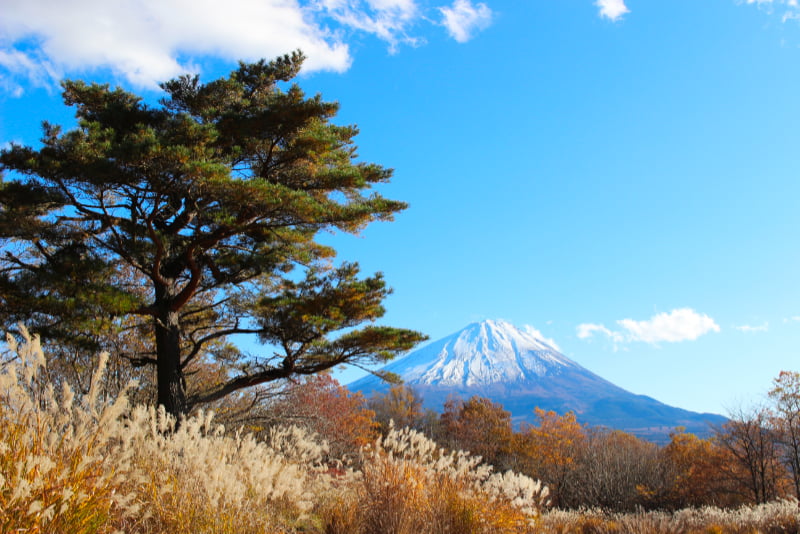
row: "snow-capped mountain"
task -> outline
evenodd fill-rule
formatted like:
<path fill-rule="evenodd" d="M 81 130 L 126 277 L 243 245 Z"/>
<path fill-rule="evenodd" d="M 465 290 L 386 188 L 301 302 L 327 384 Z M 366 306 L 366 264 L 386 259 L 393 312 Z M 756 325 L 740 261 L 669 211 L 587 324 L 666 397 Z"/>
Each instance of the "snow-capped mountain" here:
<path fill-rule="evenodd" d="M 497 383 L 512 383 L 559 373 L 564 368 L 578 368 L 576 364 L 560 353 L 533 328 L 519 329 L 507 322 L 489 320 L 471 324 L 462 330 L 429 345 L 396 362 L 387 365 L 384 369 L 402 376 L 406 383 L 455 387 L 460 386 L 486 386 Z"/>
<path fill-rule="evenodd" d="M 564 413 L 572 410 L 585 423 L 621 429 L 660 441 L 677 426 L 686 427 L 688 431 L 703 434 L 707 433 L 709 424 L 721 424 L 726 418 L 712 414 L 699 414 L 665 405 L 649 397 L 633 394 L 601 378 L 560 353 L 554 342 L 546 339 L 532 327 L 519 328 L 505 321 L 487 320 L 471 324 L 456 333 L 434 342 L 386 366 L 381 370 L 395 373 L 421 394 L 427 407 L 440 411 L 446 398 L 455 395 L 467 398 L 477 394 L 502 404 L 516 423 L 527 422 L 534 423 L 534 407 Z M 369 395 L 387 391 L 390 386 L 377 377 L 371 375 L 347 385 L 352 390 Z"/>

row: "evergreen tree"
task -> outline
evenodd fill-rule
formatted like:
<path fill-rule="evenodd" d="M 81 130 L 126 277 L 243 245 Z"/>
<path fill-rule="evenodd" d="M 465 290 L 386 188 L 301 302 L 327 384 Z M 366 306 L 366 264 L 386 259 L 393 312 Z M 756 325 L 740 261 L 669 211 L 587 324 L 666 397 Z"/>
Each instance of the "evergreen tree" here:
<path fill-rule="evenodd" d="M 7 328 L 21 320 L 44 336 L 85 348 L 92 346 L 93 333 L 122 322 L 148 328 L 149 350 L 132 358 L 136 364 L 156 366 L 158 401 L 171 414 L 182 415 L 198 404 L 216 400 L 243 388 L 296 375 L 310 375 L 342 363 L 365 364 L 389 359 L 424 339 L 418 332 L 364 324 L 383 316 L 382 301 L 390 291 L 380 274 L 359 279 L 357 264 L 331 265 L 335 251 L 314 240 L 322 229 L 356 233 L 372 221 L 390 219 L 406 205 L 369 192 L 373 185 L 388 182 L 392 171 L 375 164 L 357 162 L 353 141 L 357 128 L 331 124 L 339 105 L 308 96 L 292 81 L 305 59 L 299 51 L 269 62 L 243 63 L 228 77 L 202 84 L 197 76 L 183 76 L 160 85 L 166 94 L 157 107 L 146 104 L 136 95 L 107 86 L 68 80 L 62 84 L 65 103 L 75 107 L 79 127 L 66 132 L 45 122 L 41 149 L 15 145 L 0 151 L 0 171 L 11 171 L 14 179 L 0 183 L 0 317 Z M 232 369 L 219 382 L 187 395 L 185 368 L 193 361 L 208 354 L 208 347 L 237 334 L 250 334 L 271 348 L 264 357 L 247 356 L 224 343 L 222 354 Z"/>

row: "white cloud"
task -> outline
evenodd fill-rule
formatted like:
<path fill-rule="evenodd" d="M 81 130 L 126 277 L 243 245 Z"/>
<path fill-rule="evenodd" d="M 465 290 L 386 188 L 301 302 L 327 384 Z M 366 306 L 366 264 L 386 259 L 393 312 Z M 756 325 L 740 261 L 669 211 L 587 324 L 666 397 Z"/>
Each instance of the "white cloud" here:
<path fill-rule="evenodd" d="M 598 0 L 594 3 L 599 8 L 599 12 L 602 17 L 606 17 L 613 21 L 615 21 L 622 17 L 624 14 L 629 13 L 629 10 L 625 4 L 624 0 Z"/>
<path fill-rule="evenodd" d="M 24 92 L 24 88 L 16 79 L 24 78 L 35 87 L 49 87 L 57 77 L 56 72 L 47 60 L 34 61 L 28 54 L 15 50 L 0 50 L 0 89 L 16 97 L 21 96 Z M 3 75 L 4 70 L 9 75 Z"/>
<path fill-rule="evenodd" d="M 768 331 L 769 327 L 768 323 L 765 323 L 761 325 L 749 325 L 733 326 L 737 330 L 746 333 L 753 333 L 764 332 Z"/>
<path fill-rule="evenodd" d="M 175 0 L 145 0 L 133 1 L 77 0 L 69 2 L 53 2 L 46 0 L 6 0 L 0 24 L 0 43 L 16 45 L 12 51 L 4 45 L 5 53 L 26 54 L 24 61 L 39 65 L 47 61 L 55 78 L 62 77 L 63 72 L 108 67 L 136 85 L 154 87 L 156 82 L 193 69 L 190 64 L 180 62 L 178 58 L 193 55 L 211 54 L 228 60 L 269 58 L 301 48 L 308 57 L 307 68 L 345 71 L 351 62 L 348 47 L 338 37 L 316 23 L 312 13 L 291 0 L 230 0 L 226 2 Z"/>
<path fill-rule="evenodd" d="M 596 334 L 601 334 L 607 337 L 615 343 L 642 342 L 652 344 L 657 344 L 663 342 L 677 342 L 697 339 L 701 336 L 711 332 L 719 332 L 720 328 L 712 318 L 704 314 L 700 314 L 689 308 L 671 310 L 669 313 L 659 313 L 648 320 L 638 321 L 631 319 L 623 319 L 616 322 L 623 329 L 619 331 L 611 330 L 601 324 L 586 323 L 577 326 L 577 336 L 581 339 L 591 339 Z"/>
<path fill-rule="evenodd" d="M 785 5 L 791 7 L 797 7 L 797 0 L 745 0 L 746 4 L 750 5 L 754 4 L 759 6 L 763 6 L 767 7 L 777 5 Z"/>
<path fill-rule="evenodd" d="M 461 43 L 467 42 L 473 36 L 474 32 L 484 29 L 491 23 L 492 16 L 492 12 L 486 4 L 480 3 L 473 5 L 470 0 L 455 0 L 451 7 L 443 7 L 438 9 L 443 14 L 443 20 L 442 24 L 446 27 L 450 35 L 457 41 Z"/>
<path fill-rule="evenodd" d="M 671 342 L 676 342 L 688 340 L 694 340 L 703 335 L 710 332 L 719 332 L 720 328 L 713 319 L 704 314 L 700 314 L 689 308 L 675 309 L 668 313 L 661 313 L 656 315 L 649 320 L 643 321 L 635 321 L 631 319 L 624 319 L 616 322 L 627 331 L 627 337 L 633 341 L 640 341 L 648 343 Z"/>
<path fill-rule="evenodd" d="M 183 73 L 199 70 L 193 62 L 204 56 L 229 61 L 271 58 L 300 48 L 307 56 L 306 70 L 346 71 L 352 61 L 346 38 L 354 32 L 374 35 L 387 43 L 393 52 L 401 44 L 419 45 L 423 40 L 410 34 L 417 23 L 431 22 L 414 0 L 229 0 L 222 2 L 211 0 L 73 0 L 69 2 L 45 0 L 3 0 L 0 21 L 0 87 L 19 92 L 24 84 L 53 86 L 57 80 L 68 73 L 107 68 L 139 87 L 155 87 L 156 83 Z M 449 25 L 447 30 L 458 40 L 486 24 L 488 9 L 483 3 L 475 6 L 464 0 L 457 0 L 452 9 L 461 13 L 461 33 L 455 33 Z M 466 10 L 458 11 L 462 3 Z"/>

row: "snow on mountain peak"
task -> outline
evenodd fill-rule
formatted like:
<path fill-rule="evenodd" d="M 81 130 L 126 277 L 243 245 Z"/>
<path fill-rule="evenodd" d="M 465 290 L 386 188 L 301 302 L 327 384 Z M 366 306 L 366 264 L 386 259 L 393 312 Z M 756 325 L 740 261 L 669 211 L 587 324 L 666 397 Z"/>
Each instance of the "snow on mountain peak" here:
<path fill-rule="evenodd" d="M 578 366 L 559 352 L 550 340 L 545 340 L 539 331 L 532 327 L 518 328 L 508 322 L 500 320 L 487 320 L 471 324 L 462 330 L 433 343 L 384 368 L 398 374 L 409 384 L 433 384 L 449 386 L 471 386 L 522 381 L 559 373 L 562 367 Z"/>
<path fill-rule="evenodd" d="M 726 418 L 711 414 L 698 414 L 665 405 L 645 395 L 635 395 L 594 374 L 561 354 L 556 347 L 532 327 L 518 328 L 505 321 L 488 320 L 473 324 L 385 366 L 382 370 L 395 373 L 422 396 L 426 407 L 441 411 L 443 403 L 454 395 L 465 399 L 477 394 L 502 405 L 510 412 L 514 424 L 535 422 L 534 407 L 561 413 L 571 411 L 578 415 L 582 423 L 620 429 L 648 439 L 669 442 L 668 431 L 682 425 L 697 435 L 708 435 L 709 423 L 720 426 Z M 350 384 L 351 391 L 360 391 L 366 395 L 385 393 L 390 387 L 377 376 L 369 375 Z"/>

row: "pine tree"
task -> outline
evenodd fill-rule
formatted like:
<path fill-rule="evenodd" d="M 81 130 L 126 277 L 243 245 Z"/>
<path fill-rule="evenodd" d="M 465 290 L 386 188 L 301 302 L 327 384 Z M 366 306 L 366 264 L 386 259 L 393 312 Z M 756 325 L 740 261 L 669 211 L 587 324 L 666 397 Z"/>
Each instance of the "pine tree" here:
<path fill-rule="evenodd" d="M 314 240 L 323 229 L 356 234 L 373 220 L 389 220 L 407 205 L 370 192 L 373 185 L 388 182 L 392 171 L 376 164 L 357 162 L 353 141 L 357 128 L 331 124 L 339 105 L 306 95 L 292 82 L 305 58 L 297 52 L 268 62 L 243 63 L 227 77 L 203 84 L 197 76 L 183 76 L 160 85 L 167 95 L 155 106 L 130 93 L 107 86 L 68 80 L 62 84 L 65 104 L 75 107 L 79 126 L 67 132 L 45 122 L 41 149 L 13 144 L 0 152 L 0 171 L 11 172 L 11 180 L 0 183 L 0 317 L 7 328 L 21 320 L 44 336 L 77 346 L 91 346 L 92 333 L 122 321 L 148 327 L 151 349 L 135 357 L 135 363 L 157 367 L 158 402 L 171 414 L 184 415 L 195 405 L 216 400 L 243 388 L 296 375 L 310 375 L 342 363 L 365 364 L 389 359 L 424 339 L 418 332 L 368 324 L 383 316 L 382 300 L 390 293 L 380 273 L 360 279 L 357 264 L 332 265 L 335 250 Z M 231 372 L 220 382 L 187 396 L 185 368 L 216 343 L 238 334 L 250 334 L 271 348 L 265 357 L 247 356 L 225 344 Z"/>

